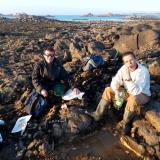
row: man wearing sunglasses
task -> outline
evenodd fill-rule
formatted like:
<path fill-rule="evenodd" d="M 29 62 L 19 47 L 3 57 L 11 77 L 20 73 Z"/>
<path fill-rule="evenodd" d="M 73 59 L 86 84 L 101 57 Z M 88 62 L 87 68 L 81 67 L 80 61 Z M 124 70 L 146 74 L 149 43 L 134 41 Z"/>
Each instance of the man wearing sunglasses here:
<path fill-rule="evenodd" d="M 143 105 L 149 101 L 151 95 L 150 88 L 150 76 L 148 71 L 146 67 L 138 63 L 136 59 L 135 54 L 132 52 L 127 52 L 122 55 L 122 59 L 124 64 L 118 71 L 114 78 L 112 79 L 111 86 L 106 88 L 105 89 L 103 93 L 102 97 L 97 107 L 96 111 L 91 114 L 96 121 L 100 120 L 104 112 L 107 107 L 112 102 L 115 104 L 118 99 L 119 101 L 120 91 L 120 87 L 124 87 L 125 91 L 124 92 L 124 100 L 127 102 L 126 105 L 123 117 L 122 125 L 124 134 L 128 134 L 130 129 L 130 125 L 129 125 L 131 121 L 134 117 L 138 106 Z"/>
<path fill-rule="evenodd" d="M 53 48 L 49 47 L 44 50 L 43 56 L 43 60 L 35 65 L 32 75 L 32 83 L 37 92 L 43 96 L 47 98 L 49 97 L 50 104 L 51 103 L 53 103 L 57 96 L 61 97 L 69 86 L 70 88 L 72 84 L 70 83 L 72 82 L 67 72 L 63 67 L 59 61 L 55 58 L 55 53 Z M 76 88 L 74 88 L 74 92 L 78 92 L 80 91 Z M 50 97 L 51 95 L 48 93 L 54 93 L 54 96 Z"/>

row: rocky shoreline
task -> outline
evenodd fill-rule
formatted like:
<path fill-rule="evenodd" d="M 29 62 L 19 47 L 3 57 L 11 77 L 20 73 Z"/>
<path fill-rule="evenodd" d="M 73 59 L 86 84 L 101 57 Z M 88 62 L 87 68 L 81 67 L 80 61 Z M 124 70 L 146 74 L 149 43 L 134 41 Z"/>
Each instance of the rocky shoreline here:
<path fill-rule="evenodd" d="M 0 152 L 0 159 L 32 159 L 43 159 L 48 156 L 54 159 L 65 159 L 65 156 L 59 156 L 63 151 L 57 152 L 57 148 L 62 146 L 68 140 L 73 141 L 79 137 L 88 135 L 96 130 L 100 130 L 107 122 L 110 118 L 114 118 L 110 126 L 113 134 L 116 129 L 115 124 L 122 119 L 122 111 L 118 113 L 113 110 L 108 118 L 104 117 L 102 121 L 98 123 L 94 122 L 91 118 L 84 113 L 85 110 L 90 111 L 94 110 L 100 98 L 102 92 L 105 86 L 109 85 L 112 77 L 121 65 L 121 62 L 118 53 L 122 53 L 128 50 L 136 52 L 139 58 L 139 62 L 145 64 L 148 68 L 151 74 L 151 83 L 152 99 L 142 112 L 142 117 L 138 116 L 133 123 L 132 131 L 130 136 L 120 138 L 122 143 L 136 153 L 140 158 L 156 159 L 160 159 L 160 134 L 159 136 L 160 103 L 160 21 L 114 22 L 64 22 L 46 19 L 42 17 L 36 17 L 28 18 L 21 17 L 17 19 L 0 19 L 0 101 L 0 119 L 6 120 L 7 125 L 1 128 L 0 132 L 4 138 L 3 146 Z M 43 117 L 36 119 L 31 119 L 23 136 L 16 134 L 11 134 L 10 131 L 18 118 L 26 114 L 24 110 L 23 103 L 28 91 L 32 88 L 31 79 L 31 74 L 34 63 L 40 60 L 43 48 L 49 44 L 53 46 L 56 52 L 56 55 L 62 62 L 67 71 L 73 76 L 80 90 L 84 91 L 85 95 L 82 101 L 78 100 L 74 100 L 67 102 L 61 102 L 67 104 L 68 108 L 64 110 L 60 108 L 61 104 L 56 104 L 56 106 L 47 110 Z M 92 54 L 97 54 L 102 56 L 105 61 L 105 64 L 95 69 L 85 72 L 81 69 L 84 64 L 84 58 Z M 101 155 L 81 155 L 76 159 L 106 159 Z M 121 137 L 120 132 L 115 135 Z M 8 157 L 8 152 L 11 155 Z"/>

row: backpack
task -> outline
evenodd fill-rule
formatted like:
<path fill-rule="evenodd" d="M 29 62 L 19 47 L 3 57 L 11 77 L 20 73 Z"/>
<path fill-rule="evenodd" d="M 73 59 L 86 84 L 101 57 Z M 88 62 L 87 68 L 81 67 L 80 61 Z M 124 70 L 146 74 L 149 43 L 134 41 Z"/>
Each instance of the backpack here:
<path fill-rule="evenodd" d="M 97 68 L 99 66 L 104 64 L 104 60 L 103 60 L 102 56 L 98 55 L 94 55 L 96 54 L 92 55 L 86 59 L 88 59 L 88 60 L 86 64 L 83 68 L 83 71 L 87 71 L 91 69 L 92 68 Z"/>
<path fill-rule="evenodd" d="M 104 64 L 104 60 L 103 60 L 102 56 L 98 55 L 91 55 L 90 60 L 91 58 L 94 62 L 96 66 L 103 65 Z"/>
<path fill-rule="evenodd" d="M 46 107 L 48 106 L 48 102 L 47 102 L 46 98 L 45 98 L 35 91 L 35 89 L 33 89 L 26 99 L 24 103 L 25 109 L 27 113 L 32 115 L 36 117 L 41 115 Z"/>

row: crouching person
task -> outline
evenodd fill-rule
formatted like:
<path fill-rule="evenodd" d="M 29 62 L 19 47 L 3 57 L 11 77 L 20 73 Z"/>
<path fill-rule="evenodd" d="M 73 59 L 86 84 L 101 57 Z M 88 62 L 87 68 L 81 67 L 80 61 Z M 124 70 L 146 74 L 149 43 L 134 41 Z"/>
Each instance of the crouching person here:
<path fill-rule="evenodd" d="M 120 97 L 120 89 L 122 86 L 125 88 L 124 97 L 125 102 L 126 100 L 126 105 L 125 110 L 123 115 L 122 128 L 123 134 L 128 134 L 129 130 L 129 124 L 133 118 L 134 118 L 136 109 L 138 106 L 146 104 L 150 99 L 151 94 L 150 89 L 150 76 L 148 71 L 146 67 L 138 63 L 136 59 L 135 54 L 132 52 L 127 52 L 122 55 L 122 59 L 124 64 L 118 71 L 114 78 L 112 79 L 111 86 L 106 88 L 105 89 L 103 93 L 102 97 L 97 107 L 96 111 L 92 113 L 93 118 L 97 121 L 101 118 L 107 106 L 112 102 L 115 104 L 116 102 Z"/>
<path fill-rule="evenodd" d="M 54 104 L 55 102 L 55 101 L 59 100 L 66 90 L 67 89 L 72 86 L 71 82 L 72 82 L 67 72 L 63 67 L 59 61 L 55 58 L 55 53 L 53 49 L 54 48 L 46 48 L 44 51 L 43 56 L 43 60 L 35 64 L 32 75 L 32 83 L 37 93 L 38 93 L 47 99 L 48 102 L 50 106 Z M 80 91 L 76 88 L 74 88 L 75 93 Z"/>

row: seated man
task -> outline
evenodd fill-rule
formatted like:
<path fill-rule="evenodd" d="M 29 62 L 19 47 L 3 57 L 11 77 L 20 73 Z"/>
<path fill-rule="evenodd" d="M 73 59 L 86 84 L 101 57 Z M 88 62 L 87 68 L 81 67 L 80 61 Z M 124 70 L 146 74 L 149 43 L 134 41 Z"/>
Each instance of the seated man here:
<path fill-rule="evenodd" d="M 122 55 L 122 59 L 124 63 L 124 64 L 118 71 L 114 78 L 112 79 L 111 86 L 106 88 L 105 89 L 103 93 L 102 98 L 99 103 L 97 107 L 96 111 L 91 114 L 96 121 L 98 121 L 102 116 L 107 105 L 108 106 L 111 102 L 116 102 L 119 98 L 120 88 L 122 85 L 125 89 L 125 93 L 124 100 L 127 102 L 126 105 L 123 117 L 123 132 L 124 134 L 128 134 L 129 130 L 129 123 L 133 118 L 135 114 L 136 108 L 137 106 L 146 104 L 149 100 L 151 95 L 150 88 L 150 75 L 146 67 L 138 63 L 136 59 L 135 54 L 132 52 L 127 52 Z"/>
<path fill-rule="evenodd" d="M 43 57 L 44 59 L 40 62 L 35 65 L 32 75 L 32 83 L 36 91 L 37 92 L 48 99 L 50 104 L 53 105 L 53 104 L 56 99 L 56 95 L 51 97 L 49 97 L 49 91 L 53 91 L 54 93 L 55 85 L 58 84 L 63 84 L 61 88 L 58 88 L 60 92 L 61 89 L 63 95 L 64 90 L 63 86 L 69 87 L 69 82 L 71 82 L 69 76 L 67 72 L 63 67 L 60 62 L 56 59 L 54 53 L 55 55 L 53 48 L 47 48 L 44 50 Z M 75 88 L 74 90 L 75 92 L 79 92 L 79 90 Z M 60 94 L 59 96 L 61 96 Z"/>

